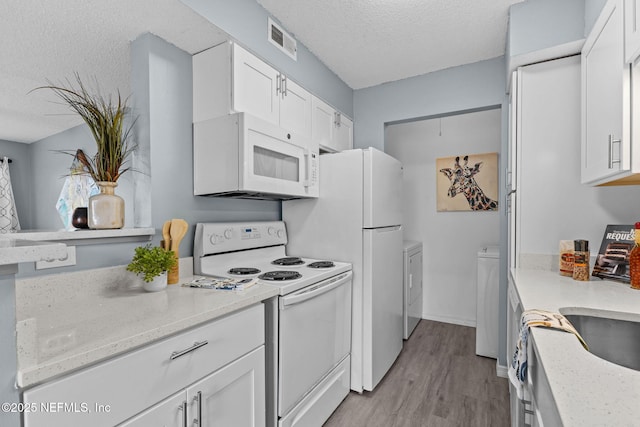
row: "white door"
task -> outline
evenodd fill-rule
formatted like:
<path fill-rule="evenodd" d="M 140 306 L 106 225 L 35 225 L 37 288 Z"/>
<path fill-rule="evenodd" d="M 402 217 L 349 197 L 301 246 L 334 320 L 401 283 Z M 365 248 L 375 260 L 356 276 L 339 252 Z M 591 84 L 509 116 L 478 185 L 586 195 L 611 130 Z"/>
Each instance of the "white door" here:
<path fill-rule="evenodd" d="M 408 268 L 409 272 L 409 280 L 407 293 L 408 293 L 406 302 L 407 306 L 408 325 L 407 326 L 407 337 L 420 320 L 422 316 L 422 298 L 423 282 L 422 251 L 409 255 L 409 264 Z"/>
<path fill-rule="evenodd" d="M 119 427 L 145 427 L 152 426 L 175 427 L 180 427 L 188 425 L 193 417 L 189 418 L 188 410 L 187 397 L 186 391 L 183 390 L 141 413 L 129 420 L 119 425 Z"/>
<path fill-rule="evenodd" d="M 279 97 L 280 107 L 280 126 L 288 131 L 298 134 L 307 138 L 311 138 L 311 111 L 312 105 L 311 98 L 311 94 L 298 84 L 281 75 L 282 87 Z"/>
<path fill-rule="evenodd" d="M 269 65 L 234 43 L 233 48 L 233 75 L 232 90 L 233 110 L 237 112 L 246 112 L 275 124 L 279 124 L 279 102 L 278 95 L 280 84 L 280 73 Z"/>
<path fill-rule="evenodd" d="M 640 54 L 640 5 L 639 0 L 625 0 L 625 49 L 625 60 L 628 62 L 633 63 Z"/>
<path fill-rule="evenodd" d="M 317 141 L 322 150 L 333 152 L 337 151 L 334 139 L 334 134 L 336 130 L 335 123 L 335 110 L 329 105 L 315 96 L 312 96 L 312 140 Z"/>
<path fill-rule="evenodd" d="M 220 427 L 235 426 L 258 427 L 265 426 L 266 420 L 265 387 L 265 360 L 264 345 L 235 361 L 198 382 L 187 389 L 189 408 L 189 422 L 197 420 L 197 425 L 201 427 Z"/>
<path fill-rule="evenodd" d="M 336 124 L 336 147 L 338 151 L 342 151 L 354 148 L 353 147 L 353 121 L 340 113 L 337 113 Z"/>
<path fill-rule="evenodd" d="M 624 60 L 624 32 L 623 0 L 614 0 L 606 4 L 591 33 L 585 42 L 582 52 L 582 72 L 583 118 L 582 166 L 581 181 L 585 183 L 608 177 L 630 168 L 629 149 L 630 145 L 629 124 L 625 118 L 630 117 L 629 104 L 629 72 Z"/>
<path fill-rule="evenodd" d="M 352 272 L 347 272 L 280 298 L 278 375 L 279 379 L 278 416 L 285 416 L 314 386 L 349 354 L 351 338 L 351 294 Z"/>
<path fill-rule="evenodd" d="M 363 309 L 363 385 L 365 390 L 372 390 L 378 383 L 389 369 L 402 349 L 403 339 L 403 239 L 402 230 L 400 226 L 364 230 Z"/>
<path fill-rule="evenodd" d="M 300 196 L 309 196 L 308 192 L 311 182 L 309 175 L 310 155 L 307 141 L 298 135 L 290 134 L 278 126 L 244 115 L 245 125 L 242 129 L 244 133 L 240 147 L 240 160 L 242 165 L 241 188 L 248 191 L 285 194 Z"/>
<path fill-rule="evenodd" d="M 364 205 L 363 220 L 363 228 L 371 228 L 391 226 L 402 224 L 402 164 L 396 159 L 383 152 L 372 148 L 363 150 L 364 157 L 363 190 Z"/>

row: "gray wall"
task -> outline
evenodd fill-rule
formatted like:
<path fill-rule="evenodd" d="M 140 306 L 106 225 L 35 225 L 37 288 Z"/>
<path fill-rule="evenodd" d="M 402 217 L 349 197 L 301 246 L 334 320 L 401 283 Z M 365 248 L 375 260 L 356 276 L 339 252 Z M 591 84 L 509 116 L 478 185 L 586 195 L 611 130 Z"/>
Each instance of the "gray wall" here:
<path fill-rule="evenodd" d="M 299 40 L 298 42 L 297 62 L 279 50 L 267 40 L 268 12 L 254 0 L 236 0 L 232 2 L 227 0 L 180 0 L 185 4 L 199 13 L 242 45 L 267 62 L 286 74 L 292 79 L 348 116 L 353 117 L 353 91 L 304 46 Z"/>
<path fill-rule="evenodd" d="M 166 219 L 183 218 L 190 224 L 190 229 L 180 248 L 180 256 L 192 256 L 193 231 L 195 222 L 212 221 L 279 220 L 281 216 L 280 202 L 200 197 L 193 194 L 192 121 L 192 72 L 190 55 L 152 34 L 145 34 L 132 43 L 132 88 L 135 95 L 136 111 L 140 111 L 139 144 L 150 149 L 150 185 L 152 226 L 159 230 Z M 160 241 L 160 235 L 156 235 L 155 241 Z"/>
<path fill-rule="evenodd" d="M 384 128 L 386 123 L 423 118 L 501 105 L 504 99 L 505 71 L 503 57 L 493 59 L 457 67 L 354 91 L 354 111 L 355 115 L 354 132 L 354 147 L 372 146 L 384 151 Z"/>
<path fill-rule="evenodd" d="M 29 145 L 5 140 L 0 140 L 0 157 L 9 157 L 13 162 L 9 164 L 9 169 L 19 221 L 22 229 L 33 228 L 32 173 L 31 161 L 29 154 Z"/>
<path fill-rule="evenodd" d="M 530 0 L 515 4 L 510 8 L 507 56 L 516 56 L 559 45 L 584 38 L 585 16 L 585 0 Z"/>
<path fill-rule="evenodd" d="M 127 174 L 136 181 L 135 196 L 136 211 L 142 211 L 143 220 L 148 217 L 148 223 L 142 225 L 156 228 L 153 244 L 160 243 L 162 223 L 172 218 L 183 218 L 191 225 L 180 248 L 180 257 L 192 256 L 194 223 L 210 221 L 279 220 L 281 216 L 280 202 L 197 197 L 193 195 L 192 141 L 191 137 L 192 105 L 191 56 L 173 45 L 151 34 L 146 34 L 134 41 L 131 48 L 133 111 L 139 117 L 135 137 L 145 157 L 136 159 L 137 164 L 147 168 L 146 174 Z M 70 157 L 52 152 L 51 147 L 77 148 L 92 144 L 88 129 L 83 125 L 37 143 L 33 150 L 35 180 L 47 183 L 37 189 L 40 198 L 46 199 L 45 211 L 37 214 L 51 222 L 59 221 L 54 203 L 63 184 L 63 175 L 69 169 Z M 77 266 L 35 271 L 32 264 L 21 264 L 18 277 L 55 273 L 126 264 L 131 260 L 136 242 L 77 246 Z M 132 188 L 124 201 L 132 210 L 134 203 L 134 190 Z M 141 197 L 141 192 L 149 197 Z"/>
<path fill-rule="evenodd" d="M 372 146 L 385 150 L 385 125 L 426 118 L 443 117 L 490 108 L 501 107 L 502 125 L 500 139 L 497 143 L 500 153 L 505 153 L 508 141 L 508 99 L 505 94 L 505 63 L 502 57 L 453 68 L 360 90 L 354 91 L 355 128 L 354 132 L 355 138 L 354 145 L 358 147 Z M 506 366 L 505 348 L 506 325 L 506 295 L 507 279 L 505 257 L 501 262 L 500 299 L 499 364 Z M 504 200 L 504 173 L 506 165 L 506 156 L 500 156 L 499 200 Z M 499 238 L 502 253 L 506 253 L 506 224 L 500 221 Z M 475 247 L 473 253 L 467 253 L 460 261 L 463 265 L 476 266 Z M 451 229 L 452 238 L 464 239 L 464 233 Z M 499 203 L 499 214 L 499 218 L 505 218 L 503 203 Z M 425 277 L 423 282 L 429 286 L 442 286 L 437 283 L 430 283 L 430 278 Z M 407 239 L 417 238 L 406 234 Z M 459 323 L 469 323 L 458 320 Z"/>
<path fill-rule="evenodd" d="M 423 241 L 423 318 L 472 326 L 476 326 L 476 265 L 474 261 L 478 250 L 486 245 L 497 246 L 500 239 L 500 212 L 465 211 L 437 212 L 436 193 L 437 182 L 439 178 L 449 187 L 449 181 L 438 169 L 436 162 L 438 158 L 499 152 L 501 148 L 502 115 L 499 108 L 426 120 L 421 120 L 387 126 L 385 142 L 387 152 L 403 163 L 403 229 L 405 239 Z M 486 195 L 497 200 L 497 195 L 484 179 L 491 178 L 492 171 L 484 163 L 476 180 Z M 463 195 L 459 194 L 454 198 L 468 208 L 468 204 Z"/>

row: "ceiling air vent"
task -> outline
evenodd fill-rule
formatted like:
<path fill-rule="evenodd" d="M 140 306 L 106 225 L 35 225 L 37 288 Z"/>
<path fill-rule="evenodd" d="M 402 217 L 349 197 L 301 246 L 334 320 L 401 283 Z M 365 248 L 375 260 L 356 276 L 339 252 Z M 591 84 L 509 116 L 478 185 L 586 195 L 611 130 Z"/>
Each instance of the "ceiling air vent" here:
<path fill-rule="evenodd" d="M 290 35 L 286 32 L 277 24 L 270 18 L 268 20 L 268 40 L 293 59 L 297 61 L 297 43 L 295 39 Z"/>

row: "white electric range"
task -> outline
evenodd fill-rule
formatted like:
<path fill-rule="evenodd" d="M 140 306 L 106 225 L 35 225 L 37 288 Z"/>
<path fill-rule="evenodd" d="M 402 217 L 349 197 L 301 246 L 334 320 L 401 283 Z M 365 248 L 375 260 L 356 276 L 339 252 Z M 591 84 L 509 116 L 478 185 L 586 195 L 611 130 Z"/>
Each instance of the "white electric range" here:
<path fill-rule="evenodd" d="M 284 222 L 252 222 L 248 223 L 199 223 L 196 227 L 194 243 L 194 274 L 226 278 L 258 278 L 260 284 L 279 287 L 279 296 L 268 312 L 266 337 L 267 347 L 267 377 L 267 416 L 267 425 L 289 426 L 320 425 L 327 419 L 349 392 L 350 384 L 351 300 L 352 271 L 349 263 L 286 255 L 287 232 Z"/>

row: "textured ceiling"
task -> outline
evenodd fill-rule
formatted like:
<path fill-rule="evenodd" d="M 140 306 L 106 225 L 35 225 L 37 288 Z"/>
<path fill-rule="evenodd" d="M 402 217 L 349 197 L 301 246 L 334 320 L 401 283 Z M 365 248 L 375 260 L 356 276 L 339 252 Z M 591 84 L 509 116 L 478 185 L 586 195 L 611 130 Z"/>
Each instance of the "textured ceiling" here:
<path fill-rule="evenodd" d="M 73 78 L 74 72 L 78 72 L 89 85 L 94 76 L 100 83 L 100 90 L 105 94 L 115 93 L 118 88 L 125 97 L 130 93 L 130 42 L 143 33 L 152 32 L 188 52 L 195 53 L 225 39 L 226 35 L 210 23 L 177 0 L 1 0 L 0 8 L 0 139 L 21 142 L 32 142 L 82 123 L 80 119 L 59 102 L 49 90 L 29 91 L 50 81 L 57 84 Z"/>
<path fill-rule="evenodd" d="M 509 5 L 523 1 L 521 0 L 256 0 L 266 9 L 291 33 L 353 89 L 359 89 L 451 67 L 497 57 L 504 54 Z"/>
<path fill-rule="evenodd" d="M 29 91 L 50 81 L 60 83 L 78 73 L 87 81 L 96 78 L 103 93 L 110 94 L 118 90 L 126 97 L 130 91 L 130 42 L 145 32 L 150 32 L 193 54 L 225 39 L 225 34 L 178 0 L 1 0 L 0 8 L 0 139 L 21 142 L 32 142 L 79 124 L 79 120 L 47 90 Z M 521 0 L 257 0 L 292 34 L 351 87 L 357 89 L 502 55 L 504 51 L 509 6 Z"/>

